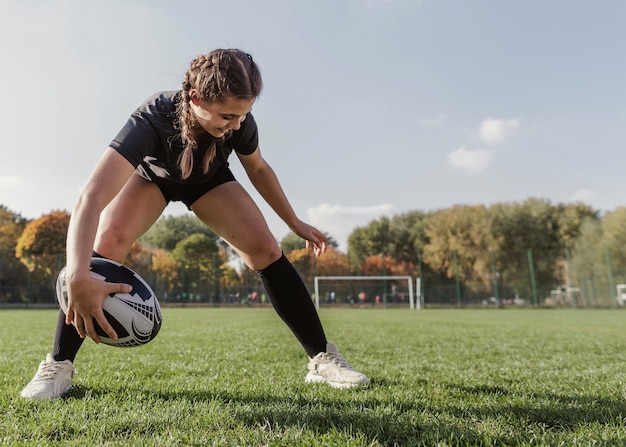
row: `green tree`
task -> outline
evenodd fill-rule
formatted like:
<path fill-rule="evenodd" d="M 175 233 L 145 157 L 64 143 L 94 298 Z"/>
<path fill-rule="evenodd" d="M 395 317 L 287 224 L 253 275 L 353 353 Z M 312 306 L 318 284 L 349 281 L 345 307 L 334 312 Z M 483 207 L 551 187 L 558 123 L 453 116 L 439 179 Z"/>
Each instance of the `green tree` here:
<path fill-rule="evenodd" d="M 0 302 L 13 301 L 17 300 L 17 286 L 21 285 L 26 283 L 26 276 L 28 272 L 24 264 L 21 263 L 15 254 L 17 242 L 27 223 L 27 220 L 16 213 L 9 210 L 6 206 L 0 205 Z"/>
<path fill-rule="evenodd" d="M 372 221 L 364 227 L 358 227 L 353 230 L 348 239 L 348 244 L 350 269 L 353 273 L 358 269 L 362 274 L 362 268 L 365 261 L 369 256 L 384 255 L 394 250 L 393 240 L 390 231 L 391 220 L 388 217 L 384 216 L 380 218 Z"/>
<path fill-rule="evenodd" d="M 626 274 L 626 207 L 620 207 L 613 211 L 606 213 L 602 221 L 603 237 L 602 248 L 608 251 L 610 257 L 613 270 L 622 274 Z"/>
<path fill-rule="evenodd" d="M 590 218 L 582 222 L 580 229 L 580 233 L 575 242 L 572 250 L 571 275 L 572 284 L 583 291 L 582 298 L 586 300 L 591 304 L 612 304 L 609 292 L 607 277 L 607 267 L 605 261 L 603 237 L 603 223 L 595 219 Z M 600 299 L 601 295 L 606 298 Z"/>
<path fill-rule="evenodd" d="M 532 198 L 520 203 L 505 203 L 493 205 L 489 210 L 493 220 L 492 227 L 493 234 L 498 242 L 498 247 L 495 253 L 498 271 L 500 272 L 503 284 L 513 289 L 528 299 L 531 295 L 531 288 L 528 249 L 532 249 L 533 265 L 536 283 L 542 294 L 547 297 L 550 290 L 561 280 L 557 278 L 557 274 L 565 255 L 559 232 L 558 211 L 548 200 Z"/>
<path fill-rule="evenodd" d="M 140 237 L 139 242 L 145 246 L 164 249 L 170 251 L 174 249 L 179 242 L 194 234 L 201 234 L 215 241 L 221 240 L 202 222 L 194 215 L 170 216 L 162 216 L 144 235 Z"/>
<path fill-rule="evenodd" d="M 209 293 L 213 290 L 211 286 L 215 286 L 215 280 L 220 278 L 220 268 L 223 261 L 219 256 L 219 248 L 215 240 L 203 234 L 196 233 L 189 236 L 179 242 L 171 252 L 172 259 L 175 260 L 181 270 L 181 277 L 185 282 L 184 286 L 187 290 L 190 287 L 196 288 L 201 287 L 204 293 Z"/>
<path fill-rule="evenodd" d="M 490 286 L 490 253 L 496 246 L 496 242 L 491 233 L 491 217 L 485 205 L 467 206 L 456 206 L 435 212 L 430 216 L 425 232 L 429 242 L 424 248 L 424 260 L 433 270 L 445 272 L 449 278 L 455 277 L 457 267 L 460 280 L 465 284 L 475 289 Z"/>
<path fill-rule="evenodd" d="M 599 212 L 584 204 L 578 203 L 572 204 L 560 204 L 556 207 L 558 230 L 558 235 L 562 249 L 572 249 L 577 238 L 580 234 L 582 223 L 589 219 L 599 221 Z"/>
<path fill-rule="evenodd" d="M 416 276 L 419 257 L 428 241 L 425 231 L 430 214 L 419 211 L 411 211 L 406 213 L 395 215 L 390 218 L 384 217 L 372 221 L 365 226 L 355 228 L 350 235 L 348 240 L 349 254 L 352 267 L 357 266 L 364 273 L 366 259 L 382 255 L 391 257 L 398 263 L 402 263 L 406 266 L 411 265 L 416 269 L 409 274 Z"/>
<path fill-rule="evenodd" d="M 426 234 L 426 230 L 428 223 L 429 214 L 419 211 L 413 211 L 406 213 L 397 215 L 392 217 L 389 226 L 390 239 L 387 254 L 391 256 L 398 262 L 405 262 L 417 265 L 419 253 L 422 253 L 428 241 Z"/>

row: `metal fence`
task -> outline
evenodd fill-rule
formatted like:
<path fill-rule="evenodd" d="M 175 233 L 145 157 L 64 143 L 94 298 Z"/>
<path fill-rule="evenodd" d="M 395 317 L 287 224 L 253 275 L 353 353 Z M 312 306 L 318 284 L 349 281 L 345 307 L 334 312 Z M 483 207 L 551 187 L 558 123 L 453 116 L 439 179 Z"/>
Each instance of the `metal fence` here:
<path fill-rule="evenodd" d="M 417 283 L 418 274 L 411 275 L 414 279 L 414 291 L 423 307 L 526 306 L 551 306 L 593 308 L 618 308 L 626 304 L 626 271 L 614 270 L 608 256 L 584 263 L 567 255 L 567 263 L 563 263 L 561 273 L 549 276 L 537 274 L 532 264 L 527 261 L 524 253 L 524 262 L 519 262 L 514 276 L 510 270 L 499 272 L 495 262 L 490 278 L 481 286 L 467 284 L 458 276 L 429 279 L 427 274 Z M 197 304 L 232 305 L 269 304 L 263 286 L 254 272 L 248 271 L 239 285 L 226 284 L 219 279 L 202 284 L 168 284 L 153 274 L 147 272 L 144 277 L 152 286 L 162 304 Z M 339 283 L 324 282 L 320 289 L 319 305 L 333 305 L 409 306 L 406 281 L 343 281 Z M 26 306 L 55 305 L 55 275 L 35 280 L 27 275 L 22 284 L 15 286 L 0 286 L 0 304 Z M 315 294 L 311 272 L 300 272 L 311 294 Z"/>

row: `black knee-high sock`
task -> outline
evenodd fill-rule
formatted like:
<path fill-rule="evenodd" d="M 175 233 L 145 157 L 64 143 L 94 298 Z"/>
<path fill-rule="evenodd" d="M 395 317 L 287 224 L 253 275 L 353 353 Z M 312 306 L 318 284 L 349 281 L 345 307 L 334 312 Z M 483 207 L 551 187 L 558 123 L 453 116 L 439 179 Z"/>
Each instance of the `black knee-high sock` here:
<path fill-rule="evenodd" d="M 314 357 L 320 352 L 326 351 L 326 338 L 317 312 L 310 296 L 301 278 L 291 263 L 290 263 L 284 255 L 265 269 L 258 272 L 270 300 L 277 313 L 292 331 L 310 357 Z"/>
<path fill-rule="evenodd" d="M 60 361 L 69 360 L 73 362 L 78 351 L 83 343 L 84 339 L 80 337 L 74 325 L 69 325 L 65 324 L 65 314 L 61 309 L 59 312 L 56 329 L 54 342 L 54 346 L 52 354 L 56 361 Z"/>

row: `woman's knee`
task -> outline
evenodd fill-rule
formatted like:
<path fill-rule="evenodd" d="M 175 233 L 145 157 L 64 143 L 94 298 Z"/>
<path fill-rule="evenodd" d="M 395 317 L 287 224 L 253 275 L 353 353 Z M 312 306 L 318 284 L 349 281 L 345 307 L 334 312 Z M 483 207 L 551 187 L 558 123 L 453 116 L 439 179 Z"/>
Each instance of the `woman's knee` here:
<path fill-rule="evenodd" d="M 247 266 L 254 270 L 262 270 L 264 269 L 279 259 L 282 255 L 282 250 L 276 241 L 264 244 L 260 244 L 256 247 L 246 252 L 239 252 Z"/>
<path fill-rule="evenodd" d="M 94 245 L 94 251 L 107 258 L 121 262 L 125 257 L 134 241 L 127 233 L 124 229 L 122 225 L 108 225 L 99 229 Z"/>

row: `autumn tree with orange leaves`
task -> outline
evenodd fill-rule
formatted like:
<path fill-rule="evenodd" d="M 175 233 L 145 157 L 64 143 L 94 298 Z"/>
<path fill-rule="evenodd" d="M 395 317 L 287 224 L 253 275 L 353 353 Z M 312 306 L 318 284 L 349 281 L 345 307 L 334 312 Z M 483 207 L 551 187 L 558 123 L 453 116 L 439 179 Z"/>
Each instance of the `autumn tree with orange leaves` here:
<path fill-rule="evenodd" d="M 287 254 L 286 256 L 298 271 L 306 284 L 312 284 L 315 276 L 344 275 L 349 275 L 348 260 L 347 255 L 331 246 L 327 248 L 326 253 L 318 258 L 315 257 L 312 249 L 303 248 L 294 250 Z"/>
<path fill-rule="evenodd" d="M 15 253 L 17 258 L 27 267 L 30 272 L 41 272 L 48 275 L 55 274 L 64 266 L 65 260 L 66 239 L 70 216 L 66 211 L 54 211 L 28 223 L 17 242 Z"/>
<path fill-rule="evenodd" d="M 363 263 L 362 268 L 363 274 L 367 276 L 377 276 L 381 275 L 392 276 L 410 276 L 415 269 L 415 267 L 412 263 L 405 261 L 398 261 L 390 256 L 383 257 L 379 255 L 367 257 Z"/>
<path fill-rule="evenodd" d="M 70 217 L 66 211 L 54 211 L 28 223 L 18 240 L 15 249 L 15 255 L 28 271 L 28 278 L 23 299 L 32 302 L 49 301 L 53 295 L 54 279 L 65 264 L 65 256 L 66 238 Z"/>

